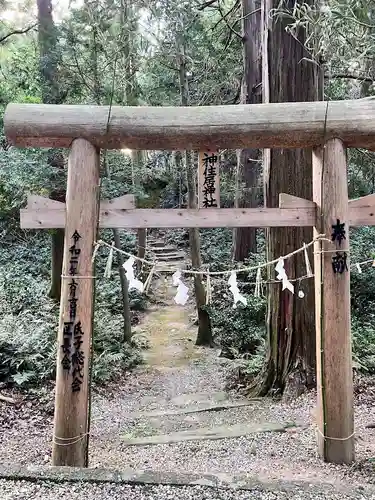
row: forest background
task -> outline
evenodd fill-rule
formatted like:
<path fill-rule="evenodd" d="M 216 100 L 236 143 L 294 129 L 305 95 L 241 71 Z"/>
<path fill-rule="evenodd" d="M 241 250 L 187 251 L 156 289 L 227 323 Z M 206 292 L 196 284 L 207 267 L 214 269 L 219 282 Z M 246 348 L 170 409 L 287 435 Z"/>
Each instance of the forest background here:
<path fill-rule="evenodd" d="M 67 154 L 66 150 L 16 149 L 7 143 L 3 130 L 3 113 L 8 102 L 141 106 L 218 105 L 262 102 L 266 93 L 270 102 L 355 99 L 375 97 L 375 6 L 371 0 L 309 0 L 303 3 L 289 0 L 226 0 L 162 1 L 98 0 L 53 3 L 49 0 L 0 2 L 0 384 L 29 389 L 54 379 L 63 231 L 24 231 L 19 228 L 19 209 L 24 207 L 29 192 L 64 202 L 65 197 Z M 221 345 L 222 354 L 235 359 L 240 379 L 259 394 L 282 393 L 296 378 L 300 387 L 314 387 L 315 348 L 313 280 L 297 282 L 305 297 L 294 295 L 287 316 L 285 303 L 288 292 L 282 292 L 280 284 L 265 285 L 263 297 L 254 296 L 255 273 L 239 274 L 240 287 L 249 304 L 234 309 L 226 280 L 215 279 L 211 305 L 205 306 L 203 283 L 194 280 L 198 314 L 198 344 Z M 193 207 L 196 202 L 196 155 L 190 152 L 122 151 L 101 152 L 102 199 L 134 193 L 138 207 Z M 280 191 L 311 199 L 311 151 L 272 151 L 266 167 L 262 150 L 233 151 L 221 151 L 221 207 L 277 206 Z M 128 290 L 124 274 L 115 272 L 110 279 L 97 279 L 94 343 L 93 382 L 100 384 L 116 379 L 126 370 L 141 362 L 140 346 L 131 337 L 131 328 L 154 299 Z M 194 266 L 223 271 L 244 264 L 254 264 L 289 253 L 312 239 L 311 228 L 258 229 L 244 228 L 204 230 L 169 230 L 162 237 L 190 251 Z M 352 269 L 351 279 L 353 352 L 356 370 L 373 375 L 375 371 L 375 269 L 370 265 Z M 359 149 L 349 150 L 349 198 L 375 193 L 375 154 Z M 375 258 L 375 228 L 365 227 L 350 229 L 351 263 L 360 262 Z M 144 256 L 145 232 L 101 231 L 100 238 L 139 256 Z M 294 280 L 306 274 L 303 256 L 293 259 L 287 273 Z M 102 278 L 108 253 L 102 248 L 97 256 L 97 273 Z M 261 50 L 264 31 L 261 15 L 265 10 L 268 22 L 268 52 Z M 121 257 L 117 255 L 113 264 L 121 269 Z M 274 280 L 272 269 L 264 280 Z"/>

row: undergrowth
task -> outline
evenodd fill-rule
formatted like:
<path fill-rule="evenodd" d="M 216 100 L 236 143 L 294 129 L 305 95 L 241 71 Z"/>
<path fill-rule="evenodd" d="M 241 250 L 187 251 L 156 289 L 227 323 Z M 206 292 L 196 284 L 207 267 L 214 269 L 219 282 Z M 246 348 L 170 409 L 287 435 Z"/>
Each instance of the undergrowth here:
<path fill-rule="evenodd" d="M 0 251 L 0 382 L 7 385 L 14 385 L 24 388 L 39 386 L 55 378 L 59 305 L 48 298 L 49 278 L 49 258 L 48 235 L 30 235 Z M 110 281 L 102 278 L 108 252 L 103 251 L 97 258 L 97 274 L 100 278 L 97 282 L 96 305 L 94 326 L 92 378 L 95 384 L 102 384 L 117 379 L 126 371 L 142 361 L 140 352 L 135 346 L 123 343 L 123 319 L 121 313 L 121 299 L 118 272 L 114 268 Z M 135 293 L 131 293 L 131 304 L 135 318 L 135 310 L 142 310 L 146 307 L 143 297 Z M 123 246 L 131 251 L 135 241 L 128 237 L 123 237 Z"/>

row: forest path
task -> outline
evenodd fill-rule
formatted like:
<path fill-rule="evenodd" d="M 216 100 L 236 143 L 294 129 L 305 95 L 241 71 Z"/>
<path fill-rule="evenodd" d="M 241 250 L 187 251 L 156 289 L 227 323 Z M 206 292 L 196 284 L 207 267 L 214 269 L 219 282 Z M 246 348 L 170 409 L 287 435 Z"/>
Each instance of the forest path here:
<path fill-rule="evenodd" d="M 206 350 L 195 346 L 196 327 L 193 326 L 191 320 L 193 309 L 191 304 L 184 307 L 177 305 L 173 299 L 176 293 L 176 288 L 171 286 L 171 275 L 161 275 L 158 279 L 154 281 L 153 290 L 155 301 L 163 301 L 163 307 L 155 307 L 146 315 L 138 330 L 145 335 L 149 343 L 149 348 L 143 352 L 146 365 L 157 370 L 162 370 L 177 368 L 181 366 L 189 364 L 193 360 L 203 359 L 206 354 Z"/>
<path fill-rule="evenodd" d="M 154 286 L 154 295 L 164 303 L 145 316 L 141 329 L 150 341 L 150 348 L 145 354 L 146 364 L 129 376 L 129 385 L 118 392 L 116 402 L 108 403 L 108 398 L 96 398 L 91 449 L 92 465 L 119 468 L 145 469 L 171 474 L 176 482 L 187 474 L 217 474 L 223 478 L 243 474 L 255 477 L 261 481 L 299 481 L 305 498 L 309 498 L 309 485 L 325 490 L 323 498 L 338 498 L 361 486 L 365 480 L 359 468 L 324 464 L 316 454 L 316 429 L 314 420 L 315 394 L 308 394 L 292 402 L 286 403 L 266 398 L 249 401 L 237 394 L 225 392 L 226 373 L 230 361 L 218 357 L 218 350 L 194 346 L 197 327 L 192 325 L 193 307 L 191 303 L 183 307 L 175 304 L 173 300 L 176 290 L 171 284 L 171 277 L 162 275 Z M 367 431 L 367 440 L 357 444 L 361 454 L 368 456 L 375 451 L 375 445 L 371 445 L 371 437 Z M 100 436 L 99 416 L 106 428 L 106 433 Z M 110 420 L 117 422 L 111 429 L 108 425 Z M 310 498 L 320 498 L 316 490 Z M 287 498 L 294 498 L 289 492 Z M 363 416 L 359 415 L 360 424 Z"/>
<path fill-rule="evenodd" d="M 314 421 L 315 396 L 310 393 L 290 403 L 278 402 L 267 398 L 250 401 L 225 391 L 226 369 L 231 362 L 218 357 L 218 350 L 194 346 L 196 327 L 191 325 L 192 306 L 179 307 L 173 302 L 174 290 L 169 275 L 154 283 L 154 292 L 163 302 L 146 314 L 140 328 L 150 341 L 150 349 L 144 352 L 146 363 L 127 375 L 127 380 L 93 393 L 89 451 L 89 466 L 98 470 L 92 473 L 98 480 L 102 468 L 123 471 L 134 480 L 150 482 L 155 486 L 115 484 L 119 477 L 115 475 L 113 484 L 95 486 L 83 483 L 54 485 L 41 479 L 35 483 L 0 481 L 0 498 L 6 500 L 33 499 L 55 500 L 98 499 L 149 500 L 153 499 L 200 500 L 291 499 L 375 499 L 375 473 L 369 459 L 375 455 L 374 430 L 365 429 L 363 422 L 375 420 L 374 401 L 356 401 L 357 453 L 359 464 L 344 466 L 323 463 L 316 455 L 316 429 Z M 8 419 L 9 426 L 2 429 L 1 451 L 2 467 L 23 463 L 34 467 L 51 462 L 52 415 L 48 418 L 31 411 L 30 416 L 16 415 Z M 176 483 L 186 487 L 175 488 Z"/>

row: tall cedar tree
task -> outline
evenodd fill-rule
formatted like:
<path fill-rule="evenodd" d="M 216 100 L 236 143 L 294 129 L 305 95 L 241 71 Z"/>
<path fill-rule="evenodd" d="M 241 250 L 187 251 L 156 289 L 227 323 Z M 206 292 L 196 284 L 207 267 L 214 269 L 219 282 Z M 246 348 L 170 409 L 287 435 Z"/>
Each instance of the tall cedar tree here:
<path fill-rule="evenodd" d="M 198 319 L 198 332 L 196 341 L 196 345 L 212 346 L 213 344 L 211 323 L 209 313 L 205 306 L 206 295 L 201 275 L 196 274 L 194 277 L 194 287 L 197 311 Z M 181 36 L 182 39 L 179 44 L 179 78 L 181 98 L 181 106 L 189 106 L 189 93 L 186 66 L 185 42 Z M 197 203 L 196 186 L 194 173 L 192 153 L 186 150 L 185 156 L 188 202 L 188 208 L 193 209 L 197 209 Z M 199 228 L 189 228 L 189 241 L 192 266 L 195 269 L 200 269 L 202 265 L 201 257 Z"/>
<path fill-rule="evenodd" d="M 299 391 L 314 385 L 315 363 L 315 329 L 313 280 L 304 280 L 301 285 L 305 295 L 303 299 L 299 298 L 297 292 L 293 295 L 279 286 L 269 286 L 268 298 L 267 328 L 268 332 L 268 353 L 266 367 L 258 391 L 262 396 L 272 390 L 283 392 L 288 382 L 293 382 L 293 386 L 297 386 Z M 265 101 L 274 102 L 314 101 L 321 99 L 321 73 L 318 65 L 311 60 L 312 56 L 305 48 L 306 34 L 302 26 L 295 37 L 286 30 L 288 18 L 276 16 L 269 17 L 270 9 L 277 9 L 280 5 L 280 0 L 263 0 L 268 6 L 264 17 L 265 23 L 269 19 L 266 34 L 269 43 L 263 47 L 263 63 L 264 83 L 269 86 L 263 89 Z M 281 192 L 312 200 L 312 151 L 308 149 L 296 149 L 292 150 L 276 149 L 265 155 L 264 171 L 265 203 L 267 207 L 278 207 L 279 196 Z M 267 260 L 273 259 L 286 254 L 299 247 L 305 242 L 311 241 L 313 235 L 312 228 L 270 228 L 267 232 Z M 298 278 L 306 273 L 303 253 L 284 263 L 289 278 Z M 295 0 L 284 0 L 284 8 L 294 9 Z M 273 268 L 270 272 L 270 279 L 274 278 Z M 311 6 L 315 0 L 305 0 Z"/>
<path fill-rule="evenodd" d="M 261 64 L 261 23 L 260 0 L 242 0 L 242 7 L 241 20 L 242 24 L 243 64 L 244 71 L 241 92 L 241 103 L 246 104 L 253 104 L 260 103 L 262 99 L 261 88 L 262 77 Z M 260 173 L 260 149 L 244 149 L 237 152 L 236 191 L 235 207 L 245 207 L 249 208 L 257 206 L 259 201 Z M 233 258 L 237 261 L 242 261 L 247 258 L 250 252 L 256 252 L 256 228 L 247 227 L 243 228 L 234 228 L 233 233 Z"/>
<path fill-rule="evenodd" d="M 43 103 L 50 104 L 57 104 L 61 103 L 62 97 L 59 87 L 58 68 L 59 56 L 57 42 L 57 31 L 53 20 L 52 11 L 52 4 L 51 0 L 37 0 L 38 16 L 38 42 L 40 55 L 39 62 L 42 96 Z M 61 278 L 64 244 L 64 229 L 54 229 L 51 234 L 51 284 L 49 296 L 56 300 L 60 300 L 61 288 Z M 53 168 L 64 169 L 64 158 L 61 152 L 51 149 L 48 155 L 48 162 Z M 52 187 L 50 198 L 57 201 L 65 202 L 65 189 L 55 188 Z"/>

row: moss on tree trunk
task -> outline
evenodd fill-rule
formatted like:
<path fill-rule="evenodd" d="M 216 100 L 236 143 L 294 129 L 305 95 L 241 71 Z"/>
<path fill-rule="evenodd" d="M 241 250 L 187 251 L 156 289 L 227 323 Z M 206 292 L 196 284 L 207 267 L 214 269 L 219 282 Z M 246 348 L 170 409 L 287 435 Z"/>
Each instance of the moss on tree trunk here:
<path fill-rule="evenodd" d="M 262 396 L 271 391 L 283 392 L 291 379 L 297 380 L 304 388 L 314 386 L 315 357 L 314 283 L 312 279 L 302 281 L 300 285 L 304 293 L 304 298 L 298 298 L 299 283 L 295 283 L 295 294 L 282 290 L 280 284 L 270 285 L 268 296 L 267 329 L 268 351 L 266 364 L 256 392 Z M 310 60 L 312 56 L 304 49 L 305 33 L 301 27 L 297 40 L 285 30 L 287 21 L 275 16 L 269 27 L 268 34 L 268 46 L 269 98 L 270 102 L 313 101 L 320 98 L 321 81 L 319 67 Z M 271 150 L 269 165 L 265 164 L 265 203 L 267 207 L 277 207 L 279 195 L 282 192 L 312 200 L 312 161 L 311 150 L 295 150 Z M 312 239 L 313 233 L 312 228 L 270 228 L 267 232 L 267 259 L 270 260 L 289 253 Z M 297 278 L 306 274 L 303 253 L 284 262 L 288 278 Z M 280 0 L 271 0 L 270 8 L 277 8 Z M 275 279 L 275 273 L 273 267 L 269 272 L 269 279 Z M 306 2 L 313 5 L 313 0 Z M 310 253 L 311 264 L 313 259 Z"/>

